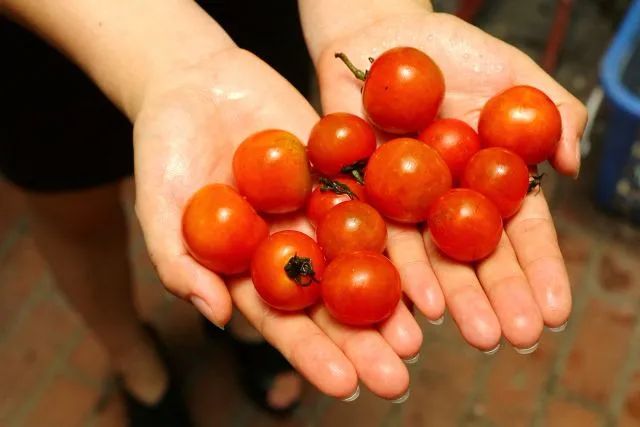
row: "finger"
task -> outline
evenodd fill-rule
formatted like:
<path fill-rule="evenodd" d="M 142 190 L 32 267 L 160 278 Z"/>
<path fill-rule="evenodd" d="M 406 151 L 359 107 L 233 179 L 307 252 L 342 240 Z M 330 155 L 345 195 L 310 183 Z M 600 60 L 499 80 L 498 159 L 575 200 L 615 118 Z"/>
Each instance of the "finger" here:
<path fill-rule="evenodd" d="M 491 351 L 499 345 L 501 334 L 500 324 L 476 276 L 475 272 L 471 266 L 455 262 L 441 253 L 434 244 L 425 230 L 424 239 L 430 261 L 442 289 L 448 309 L 466 341 L 475 347 L 484 351 Z"/>
<path fill-rule="evenodd" d="M 400 302 L 391 316 L 380 325 L 379 331 L 382 336 L 397 355 L 404 360 L 415 358 L 419 353 L 423 338 L 422 332 L 414 317 L 405 304 Z"/>
<path fill-rule="evenodd" d="M 314 321 L 336 344 L 352 362 L 361 381 L 375 394 L 386 399 L 396 399 L 405 394 L 409 386 L 409 374 L 405 365 L 377 330 L 370 328 L 354 328 L 340 324 L 331 317 L 324 306 L 318 306 L 311 312 L 311 316 Z"/>
<path fill-rule="evenodd" d="M 401 275 L 403 291 L 426 317 L 432 322 L 438 322 L 444 314 L 445 308 L 444 297 L 438 281 L 427 256 L 422 236 L 415 226 L 404 225 L 388 223 L 387 253 Z"/>
<path fill-rule="evenodd" d="M 570 176 L 577 176 L 580 166 L 580 154 L 579 143 L 587 121 L 587 111 L 584 105 L 543 70 L 532 60 L 519 52 L 517 59 L 513 64 L 514 68 L 515 84 L 524 84 L 533 86 L 543 91 L 552 99 L 559 109 L 562 121 L 562 135 L 555 153 L 550 160 L 555 169 L 561 173 Z"/>
<path fill-rule="evenodd" d="M 358 378 L 353 365 L 345 355 L 317 325 L 304 313 L 285 313 L 272 309 L 261 300 L 249 278 L 234 280 L 230 285 L 230 290 L 233 301 L 238 308 L 255 328 L 276 348 L 280 351 L 293 367 L 322 392 L 330 396 L 343 399 L 353 395 L 358 386 Z"/>
<path fill-rule="evenodd" d="M 571 294 L 569 281 L 565 265 L 560 251 L 554 226 L 545 198 L 541 192 L 527 196 L 521 210 L 507 223 L 505 228 L 521 266 L 524 271 L 540 310 L 545 324 L 550 327 L 559 327 L 567 321 L 571 308 Z"/>
<path fill-rule="evenodd" d="M 533 347 L 538 341 L 543 330 L 543 322 L 542 317 L 524 273 L 518 263 L 515 253 L 507 236 L 504 233 L 494 253 L 488 258 L 478 264 L 476 271 L 482 285 L 500 322 L 503 335 L 517 349 L 528 349 Z"/>
<path fill-rule="evenodd" d="M 164 201 L 159 201 L 153 209 L 147 209 L 145 205 L 136 204 L 136 213 L 141 223 L 145 224 L 144 231 L 144 236 L 151 260 L 156 268 L 160 279 L 166 288 L 176 296 L 191 301 L 202 314 L 213 323 L 219 327 L 223 327 L 230 319 L 232 311 L 232 302 L 227 288 L 223 280 L 219 276 L 197 263 L 187 252 L 182 240 L 181 228 L 179 223 L 181 216 L 175 204 L 164 206 Z"/>

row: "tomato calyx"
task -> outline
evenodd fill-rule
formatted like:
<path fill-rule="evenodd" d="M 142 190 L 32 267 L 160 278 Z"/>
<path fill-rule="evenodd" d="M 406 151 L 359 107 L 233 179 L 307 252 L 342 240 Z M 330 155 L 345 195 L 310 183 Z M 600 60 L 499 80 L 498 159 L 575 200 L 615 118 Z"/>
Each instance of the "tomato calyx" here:
<path fill-rule="evenodd" d="M 338 195 L 346 195 L 352 200 L 358 199 L 358 196 L 354 193 L 351 190 L 346 184 L 323 177 L 320 177 L 319 180 L 321 184 L 320 189 L 323 193 L 324 192 L 330 191 Z"/>
<path fill-rule="evenodd" d="M 544 177 L 545 173 L 542 173 L 538 175 L 533 175 L 529 177 L 529 186 L 527 192 L 527 194 L 531 194 L 534 190 L 540 191 L 541 186 L 542 182 L 542 178 Z"/>
<path fill-rule="evenodd" d="M 345 166 L 341 169 L 341 173 L 346 174 L 354 176 L 353 177 L 359 184 L 364 185 L 364 169 L 367 164 L 367 159 L 362 159 L 350 165 Z"/>
<path fill-rule="evenodd" d="M 287 276 L 299 285 L 304 287 L 309 286 L 313 283 L 318 281 L 315 277 L 315 273 L 311 259 L 307 257 L 299 257 L 297 254 L 290 258 L 286 265 L 284 267 Z"/>
<path fill-rule="evenodd" d="M 368 75 L 368 70 L 363 71 L 355 66 L 350 60 L 347 55 L 342 52 L 336 52 L 333 57 L 340 59 L 349 69 L 354 75 L 358 80 L 365 81 Z M 369 58 L 370 63 L 373 63 L 373 58 Z"/>

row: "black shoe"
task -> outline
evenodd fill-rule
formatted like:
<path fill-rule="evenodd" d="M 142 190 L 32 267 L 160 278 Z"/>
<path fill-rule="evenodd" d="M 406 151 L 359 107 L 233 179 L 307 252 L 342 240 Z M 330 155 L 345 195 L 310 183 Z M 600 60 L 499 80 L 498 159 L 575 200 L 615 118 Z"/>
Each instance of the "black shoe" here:
<path fill-rule="evenodd" d="M 272 386 L 277 375 L 288 372 L 296 372 L 280 352 L 265 341 L 256 343 L 244 342 L 236 338 L 227 331 L 222 331 L 203 318 L 203 327 L 208 338 L 215 341 L 223 339 L 229 343 L 233 351 L 236 370 L 240 384 L 244 392 L 257 406 L 271 414 L 279 416 L 289 416 L 300 403 L 299 400 L 284 408 L 274 408 L 268 404 L 267 395 Z"/>
<path fill-rule="evenodd" d="M 156 350 L 167 368 L 169 377 L 169 383 L 167 389 L 161 399 L 156 403 L 151 405 L 141 402 L 135 397 L 129 393 L 122 382 L 119 382 L 125 398 L 130 427 L 189 427 L 193 426 L 184 400 L 178 383 L 175 379 L 175 376 L 170 368 L 168 352 L 161 340 L 153 328 L 146 326 L 145 328 L 153 342 Z"/>

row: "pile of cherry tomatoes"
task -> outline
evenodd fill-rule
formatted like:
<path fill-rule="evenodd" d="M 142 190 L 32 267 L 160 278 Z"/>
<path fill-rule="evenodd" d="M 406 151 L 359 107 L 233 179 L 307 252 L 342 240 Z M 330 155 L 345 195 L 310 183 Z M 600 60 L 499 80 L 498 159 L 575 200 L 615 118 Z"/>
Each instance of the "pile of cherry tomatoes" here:
<path fill-rule="evenodd" d="M 265 130 L 250 136 L 237 147 L 232 163 L 237 190 L 221 183 L 204 186 L 189 201 L 183 215 L 183 240 L 194 258 L 214 272 L 230 276 L 250 270 L 255 288 L 265 302 L 279 310 L 299 311 L 322 300 L 330 313 L 341 323 L 358 326 L 372 325 L 386 319 L 395 309 L 402 295 L 399 273 L 384 255 L 387 233 L 385 220 L 426 226 L 433 242 L 444 254 L 459 262 L 475 262 L 490 255 L 502 237 L 503 221 L 516 214 L 528 192 L 537 184 L 536 177 L 530 177 L 528 167 L 548 159 L 554 152 L 561 135 L 561 117 L 554 103 L 542 92 L 530 86 L 511 87 L 490 99 L 481 111 L 477 132 L 465 122 L 453 118 L 436 119 L 445 91 L 443 74 L 430 57 L 415 48 L 399 47 L 383 53 L 366 72 L 356 69 L 344 54 L 336 54 L 364 84 L 362 91 L 364 110 L 369 121 L 379 130 L 400 136 L 377 147 L 375 130 L 367 121 L 348 113 L 327 114 L 313 127 L 306 147 L 295 135 L 283 130 Z M 316 230 L 316 240 L 294 229 L 270 234 L 261 215 L 286 214 L 303 209 Z"/>

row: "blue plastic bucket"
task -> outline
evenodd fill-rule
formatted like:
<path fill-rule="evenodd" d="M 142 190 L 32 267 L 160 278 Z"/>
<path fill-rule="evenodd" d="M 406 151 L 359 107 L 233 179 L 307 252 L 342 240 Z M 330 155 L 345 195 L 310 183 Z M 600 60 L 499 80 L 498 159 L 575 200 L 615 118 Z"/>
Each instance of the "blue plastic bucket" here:
<path fill-rule="evenodd" d="M 634 142 L 640 139 L 640 0 L 635 0 L 631 5 L 619 29 L 607 51 L 601 65 L 600 75 L 601 81 L 609 107 L 608 120 L 604 137 L 604 142 L 596 191 L 596 197 L 599 204 L 605 208 L 636 211 L 634 207 L 622 207 L 626 187 L 620 185 L 622 179 L 629 179 L 623 183 L 627 186 L 638 185 L 639 180 L 633 178 L 640 168 L 640 162 L 633 163 L 631 152 Z M 640 212 L 632 212 L 634 217 Z"/>

